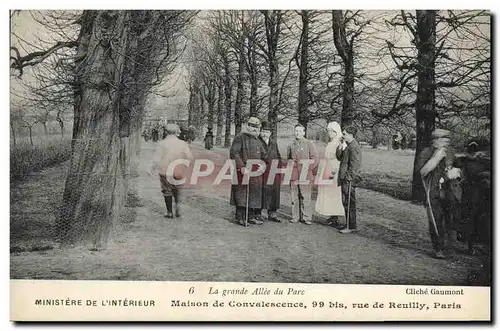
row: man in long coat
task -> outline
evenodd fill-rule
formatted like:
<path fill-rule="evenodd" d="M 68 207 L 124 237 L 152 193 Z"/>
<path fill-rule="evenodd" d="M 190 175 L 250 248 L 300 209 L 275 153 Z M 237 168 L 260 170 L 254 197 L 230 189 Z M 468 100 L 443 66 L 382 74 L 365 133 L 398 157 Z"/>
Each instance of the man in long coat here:
<path fill-rule="evenodd" d="M 460 210 L 458 205 L 453 205 L 453 194 L 451 185 L 456 176 L 452 176 L 450 170 L 457 169 L 453 167 L 455 156 L 454 150 L 449 144 L 449 133 L 447 130 L 437 129 L 432 134 L 433 139 L 432 145 L 424 149 L 418 156 L 415 166 L 415 170 L 420 172 L 426 193 L 426 206 L 428 214 L 429 224 L 429 231 L 436 258 L 444 258 L 445 235 L 449 232 L 453 225 L 452 223 L 454 212 Z M 454 187 L 456 191 L 460 187 Z"/>
<path fill-rule="evenodd" d="M 268 220 L 276 222 L 282 222 L 277 216 L 277 211 L 280 206 L 281 174 L 275 174 L 274 182 L 268 185 L 267 182 L 270 172 L 271 165 L 274 159 L 279 161 L 278 165 L 280 166 L 284 163 L 281 157 L 278 147 L 277 142 L 275 138 L 271 139 L 271 134 L 272 130 L 268 122 L 262 122 L 261 132 L 259 136 L 265 150 L 265 154 L 266 170 L 263 175 L 264 186 L 263 187 L 263 203 L 262 209 L 267 209 Z"/>
<path fill-rule="evenodd" d="M 231 187 L 230 204 L 236 206 L 236 222 L 243 226 L 246 215 L 246 208 L 248 208 L 248 222 L 252 224 L 262 224 L 262 220 L 258 219 L 261 213 L 262 205 L 263 183 L 262 176 L 252 177 L 251 176 L 247 186 L 243 184 L 244 174 L 250 170 L 257 171 L 258 165 L 253 165 L 251 169 L 247 169 L 247 160 L 264 160 L 265 156 L 265 151 L 261 142 L 258 137 L 260 131 L 261 123 L 259 119 L 254 117 L 250 117 L 247 123 L 247 128 L 234 137 L 230 151 L 230 158 L 235 160 L 237 174 L 238 184 Z"/>

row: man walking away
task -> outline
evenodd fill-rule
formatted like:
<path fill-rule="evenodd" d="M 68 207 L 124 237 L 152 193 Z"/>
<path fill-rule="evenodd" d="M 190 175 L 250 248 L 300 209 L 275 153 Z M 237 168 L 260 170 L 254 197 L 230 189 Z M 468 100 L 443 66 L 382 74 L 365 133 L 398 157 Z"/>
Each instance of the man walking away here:
<path fill-rule="evenodd" d="M 191 151 L 187 143 L 179 139 L 176 135 L 179 130 L 178 126 L 175 124 L 167 124 L 165 130 L 167 135 L 166 138 L 159 142 L 151 169 L 150 174 L 158 172 L 161 186 L 161 191 L 163 195 L 167 210 L 166 218 L 173 218 L 173 208 L 172 197 L 175 201 L 176 212 L 175 216 L 180 218 L 181 191 L 182 185 L 175 185 L 168 180 L 167 173 L 168 168 L 171 163 L 179 159 L 186 159 L 190 161 L 193 159 Z M 179 180 L 185 177 L 187 171 L 181 171 L 186 165 L 177 165 L 174 170 L 172 177 L 176 180 Z"/>
<path fill-rule="evenodd" d="M 356 205 L 355 188 L 360 180 L 360 173 L 362 161 L 360 146 L 354 137 L 358 130 L 352 126 L 348 126 L 343 129 L 342 136 L 343 143 L 339 145 L 336 152 L 336 156 L 340 163 L 338 177 L 338 185 L 341 186 L 342 196 L 342 202 L 345 210 L 346 220 L 346 227 L 338 232 L 346 234 L 357 231 L 356 214 Z"/>

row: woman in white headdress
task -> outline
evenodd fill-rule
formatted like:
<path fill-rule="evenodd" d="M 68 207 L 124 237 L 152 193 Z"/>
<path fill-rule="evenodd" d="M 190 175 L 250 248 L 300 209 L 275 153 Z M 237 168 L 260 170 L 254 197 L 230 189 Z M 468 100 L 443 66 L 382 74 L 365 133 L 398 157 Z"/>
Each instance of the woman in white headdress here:
<path fill-rule="evenodd" d="M 324 167 L 323 171 L 321 171 L 323 179 L 329 179 L 330 184 L 318 184 L 318 194 L 315 206 L 316 212 L 321 215 L 329 216 L 328 222 L 332 225 L 338 225 L 338 216 L 344 215 L 344 208 L 342 202 L 341 188 L 337 182 L 338 171 L 340 163 L 336 157 L 336 150 L 340 143 L 340 139 L 342 135 L 341 126 L 336 122 L 330 122 L 327 127 L 328 134 L 330 140 L 325 149 L 325 161 L 323 161 Z"/>

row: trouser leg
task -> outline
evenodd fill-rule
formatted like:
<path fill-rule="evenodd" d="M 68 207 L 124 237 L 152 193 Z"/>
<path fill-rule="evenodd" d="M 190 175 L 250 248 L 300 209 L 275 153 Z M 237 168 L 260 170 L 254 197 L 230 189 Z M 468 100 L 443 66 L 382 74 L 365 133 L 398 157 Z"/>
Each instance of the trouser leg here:
<path fill-rule="evenodd" d="M 292 208 L 292 216 L 294 220 L 299 220 L 300 218 L 300 211 L 299 190 L 298 186 L 293 183 L 291 183 L 291 188 Z"/>
<path fill-rule="evenodd" d="M 356 205 L 355 188 L 352 184 L 349 188 L 349 183 L 345 183 L 341 185 L 342 198 L 342 202 L 344 207 L 346 220 L 349 229 L 357 229 L 356 216 Z M 349 214 L 349 219 L 347 218 Z"/>
<path fill-rule="evenodd" d="M 444 239 L 445 235 L 444 226 L 444 211 L 441 204 L 438 199 L 431 200 L 432 212 L 436 224 L 436 228 L 435 228 L 431 218 L 429 216 L 429 231 L 433 247 L 435 251 L 440 251 L 444 249 Z M 435 232 L 437 227 L 437 233 Z"/>
<path fill-rule="evenodd" d="M 301 208 L 303 220 L 307 221 L 311 221 L 312 219 L 313 209 L 311 195 L 311 185 L 300 185 L 299 188 L 302 199 L 301 198 L 302 203 Z"/>
<path fill-rule="evenodd" d="M 164 199 L 168 213 L 172 213 L 172 196 L 164 196 Z"/>

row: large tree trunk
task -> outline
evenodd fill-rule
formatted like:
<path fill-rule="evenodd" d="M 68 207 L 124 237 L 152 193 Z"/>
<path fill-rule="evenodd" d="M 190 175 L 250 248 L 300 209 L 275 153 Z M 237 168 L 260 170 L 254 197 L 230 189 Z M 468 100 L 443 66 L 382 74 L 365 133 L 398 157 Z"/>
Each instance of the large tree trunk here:
<path fill-rule="evenodd" d="M 218 92 L 217 109 L 217 120 L 216 139 L 215 144 L 219 147 L 222 143 L 222 135 L 224 123 L 224 106 L 223 108 L 224 102 L 224 81 L 223 76 L 221 73 L 219 76 Z"/>
<path fill-rule="evenodd" d="M 245 62 L 244 45 L 244 37 L 242 31 L 239 44 L 238 74 L 237 81 L 237 87 L 235 107 L 235 115 L 234 119 L 235 127 L 235 135 L 241 131 L 242 123 L 242 107 L 244 92 L 244 71 L 245 67 L 244 66 Z"/>
<path fill-rule="evenodd" d="M 215 97 L 216 90 L 215 92 L 216 87 L 214 82 L 212 80 L 209 82 L 208 89 L 207 99 L 208 105 L 208 115 L 207 120 L 208 124 L 207 124 L 209 129 L 213 130 L 214 121 L 215 103 Z"/>
<path fill-rule="evenodd" d="M 205 125 L 206 110 L 205 109 L 205 99 L 201 90 L 202 89 L 198 89 L 199 109 L 200 109 L 199 116 L 199 120 L 200 132 L 203 132 L 203 129 Z"/>
<path fill-rule="evenodd" d="M 192 83 L 190 83 L 189 92 L 188 111 L 188 127 L 192 125 L 193 123 L 193 117 L 194 113 L 193 106 L 193 88 Z"/>
<path fill-rule="evenodd" d="M 299 68 L 299 82 L 298 105 L 298 122 L 302 125 L 307 129 L 308 124 L 310 117 L 308 109 L 308 84 L 309 78 L 308 61 L 309 39 L 309 14 L 307 10 L 301 10 L 302 26 L 302 30 L 300 44 L 301 51 L 300 56 L 300 61 L 297 61 Z"/>
<path fill-rule="evenodd" d="M 346 36 L 346 29 L 343 12 L 340 10 L 332 10 L 332 26 L 334 38 L 334 43 L 339 55 L 342 60 L 344 72 L 343 79 L 343 100 L 341 120 L 341 126 L 343 127 L 352 124 L 354 117 L 354 77 L 355 79 L 354 70 L 354 66 L 353 45 L 350 44 Z"/>
<path fill-rule="evenodd" d="M 73 132 L 72 153 L 64 191 L 62 207 L 57 227 L 60 240 L 63 245 L 83 243 L 97 249 L 104 247 L 108 241 L 113 224 L 117 214 L 118 200 L 122 198 L 116 189 L 119 167 L 119 158 L 122 151 L 119 128 L 119 106 L 120 94 L 117 88 L 120 84 L 127 38 L 127 11 L 85 11 L 82 20 L 82 28 L 80 34 L 76 65 L 75 122 Z"/>
<path fill-rule="evenodd" d="M 417 57 L 418 61 L 418 84 L 416 104 L 416 144 L 415 163 L 420 152 L 431 143 L 431 135 L 435 127 L 436 112 L 435 111 L 435 56 L 436 34 L 436 10 L 417 10 L 417 45 L 418 53 Z M 414 168 L 412 186 L 412 199 L 416 201 L 424 201 L 425 194 L 419 173 Z"/>
<path fill-rule="evenodd" d="M 33 141 L 32 126 L 28 126 L 29 132 L 30 143 L 33 147 L 34 144 Z"/>
<path fill-rule="evenodd" d="M 224 147 L 229 147 L 231 142 L 231 134 L 232 112 L 231 106 L 232 102 L 232 89 L 230 73 L 229 59 L 226 57 L 224 57 L 224 81 L 225 103 L 225 109 L 226 113 L 225 126 Z"/>
<path fill-rule="evenodd" d="M 13 145 L 16 146 L 16 138 L 14 126 L 12 121 L 10 121 L 10 125 L 13 139 Z"/>
<path fill-rule="evenodd" d="M 257 100 L 258 94 L 257 96 L 258 88 L 258 71 L 256 59 L 256 45 L 253 37 L 249 39 L 249 48 L 248 52 L 249 62 L 249 71 L 248 69 L 250 84 L 250 116 L 257 116 Z"/>
<path fill-rule="evenodd" d="M 277 135 L 277 129 L 278 113 L 277 109 L 279 94 L 279 89 L 278 64 L 275 58 L 270 66 L 270 74 L 269 85 L 270 89 L 269 104 L 268 120 L 272 127 L 273 136 L 276 137 Z"/>
<path fill-rule="evenodd" d="M 272 128 L 272 136 L 277 137 L 278 108 L 279 98 L 279 68 L 277 55 L 278 41 L 280 36 L 281 20 L 281 15 L 280 11 L 273 10 L 270 14 L 269 11 L 263 11 L 265 21 L 267 45 L 267 58 L 269 69 L 269 82 L 268 84 L 270 88 L 268 120 Z"/>
<path fill-rule="evenodd" d="M 44 128 L 44 132 L 47 137 L 48 134 L 47 124 L 46 122 L 42 122 L 42 124 Z"/>

